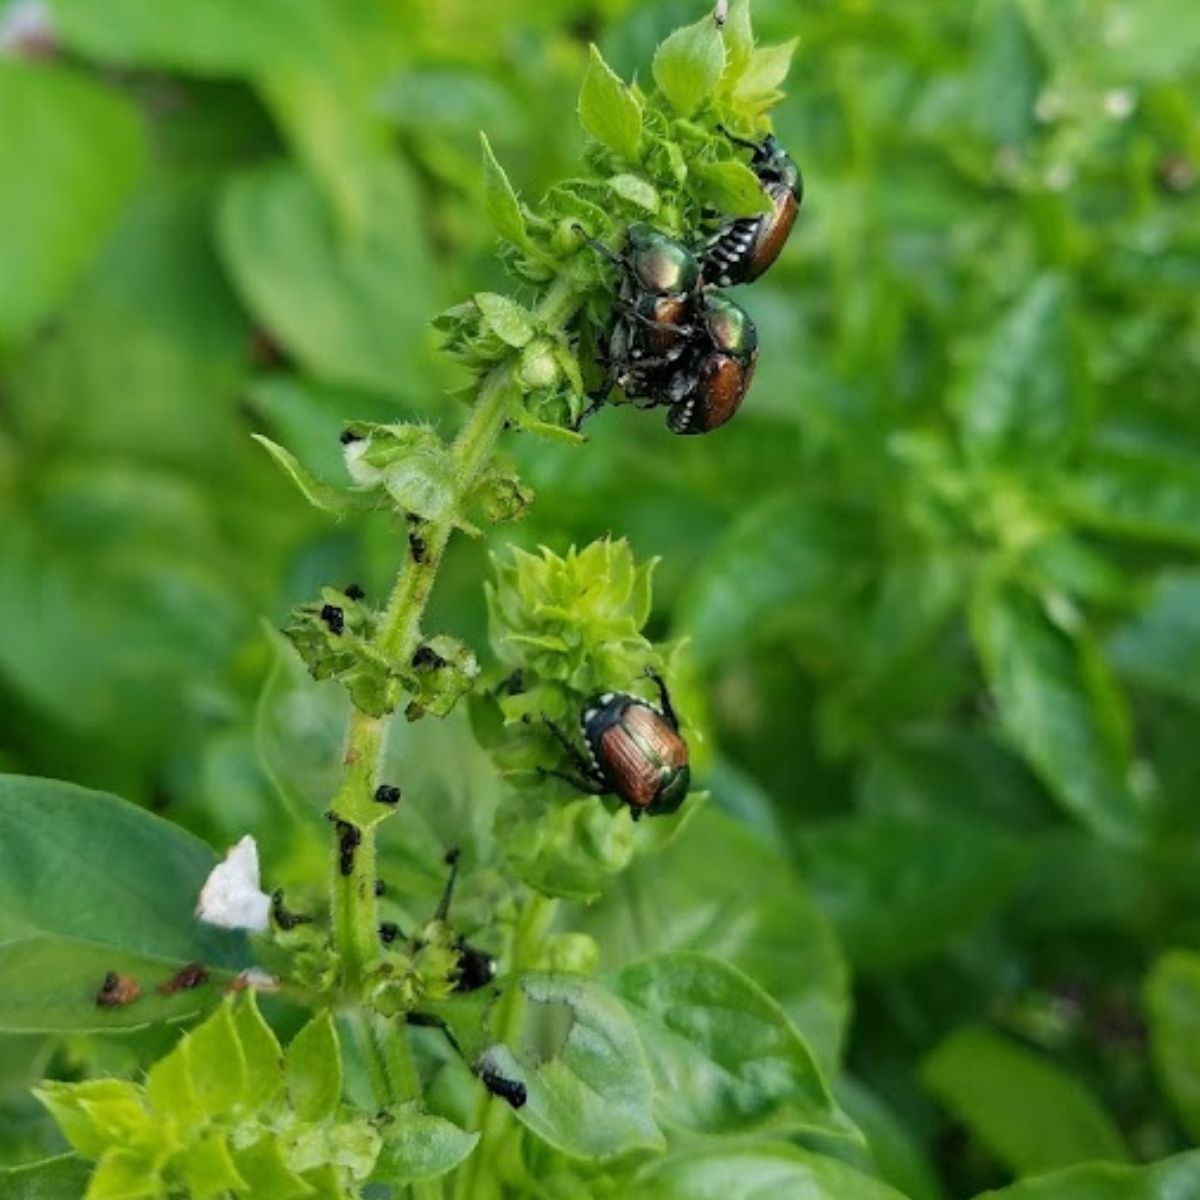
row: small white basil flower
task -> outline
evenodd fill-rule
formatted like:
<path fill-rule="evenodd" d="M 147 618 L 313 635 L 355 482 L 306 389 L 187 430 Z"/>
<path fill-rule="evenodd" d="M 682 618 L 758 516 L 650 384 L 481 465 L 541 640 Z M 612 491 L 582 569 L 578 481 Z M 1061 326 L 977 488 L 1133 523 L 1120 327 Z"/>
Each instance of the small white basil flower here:
<path fill-rule="evenodd" d="M 225 859 L 213 869 L 202 888 L 195 913 L 201 921 L 221 928 L 265 931 L 269 926 L 271 898 L 260 889 L 260 870 L 256 843 L 252 835 L 246 835 L 227 852 Z"/>
<path fill-rule="evenodd" d="M 348 431 L 342 435 L 344 459 L 347 471 L 354 483 L 362 487 L 374 487 L 383 479 L 383 471 L 369 462 L 365 458 L 371 444 L 370 438 L 355 435 Z"/>

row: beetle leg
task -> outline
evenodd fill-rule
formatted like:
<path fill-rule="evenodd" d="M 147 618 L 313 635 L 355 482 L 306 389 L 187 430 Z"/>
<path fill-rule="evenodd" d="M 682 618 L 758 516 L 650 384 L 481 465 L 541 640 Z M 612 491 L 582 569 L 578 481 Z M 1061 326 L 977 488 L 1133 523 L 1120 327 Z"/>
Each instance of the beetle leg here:
<path fill-rule="evenodd" d="M 611 384 L 606 383 L 603 387 L 594 392 L 588 394 L 589 402 L 572 424 L 572 429 L 578 433 L 584 422 L 603 407 L 611 390 Z"/>
<path fill-rule="evenodd" d="M 661 706 L 664 717 L 676 732 L 678 731 L 680 722 L 672 704 L 668 687 L 663 676 L 651 668 L 647 668 L 646 674 L 656 685 L 660 695 Z"/>
<path fill-rule="evenodd" d="M 608 789 L 599 779 L 593 777 L 590 770 L 585 774 L 578 776 L 558 770 L 538 767 L 538 774 L 544 777 L 553 777 L 565 781 L 581 792 L 596 795 L 604 794 Z"/>
<path fill-rule="evenodd" d="M 547 771 L 545 773 L 557 776 L 575 784 L 581 790 L 594 792 L 606 790 L 596 771 L 574 744 L 561 729 L 547 718 L 543 717 L 543 723 L 552 734 L 569 757 L 582 779 L 588 781 L 588 786 L 580 786 L 580 781 L 563 772 Z"/>
<path fill-rule="evenodd" d="M 761 152 L 762 144 L 736 135 L 730 131 L 727 127 L 722 124 L 718 124 L 716 128 L 730 141 L 737 145 L 753 150 L 757 153 Z"/>
<path fill-rule="evenodd" d="M 589 246 L 612 264 L 624 270 L 629 270 L 628 261 L 622 256 L 616 253 L 601 242 L 591 237 L 580 223 L 574 221 L 573 226 L 574 230 L 580 234 Z"/>
<path fill-rule="evenodd" d="M 650 328 L 676 333 L 686 337 L 690 337 L 696 332 L 693 326 L 683 326 L 668 322 L 659 321 L 638 311 L 635 305 L 623 300 L 615 301 L 615 307 L 628 317 Z"/>
<path fill-rule="evenodd" d="M 450 867 L 450 873 L 442 896 L 435 913 L 435 919 L 444 922 L 447 918 L 458 874 L 460 850 L 456 847 L 448 851 L 444 859 L 445 863 Z"/>

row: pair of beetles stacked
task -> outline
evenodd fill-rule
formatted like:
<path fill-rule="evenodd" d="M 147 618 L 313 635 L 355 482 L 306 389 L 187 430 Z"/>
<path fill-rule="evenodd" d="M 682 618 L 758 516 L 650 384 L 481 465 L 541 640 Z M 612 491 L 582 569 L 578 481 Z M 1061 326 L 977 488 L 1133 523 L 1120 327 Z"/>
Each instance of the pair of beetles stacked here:
<path fill-rule="evenodd" d="M 775 262 L 791 231 L 804 194 L 801 175 L 794 161 L 770 134 L 760 142 L 747 141 L 721 129 L 731 141 L 752 151 L 750 164 L 766 194 L 770 209 L 761 215 L 724 220 L 698 251 L 643 223 L 630 226 L 622 255 L 589 238 L 589 243 L 621 270 L 621 281 L 606 342 L 599 354 L 606 378 L 579 422 L 602 406 L 615 386 L 640 407 L 668 406 L 667 427 L 676 434 L 705 434 L 732 419 L 749 389 L 758 353 L 757 333 L 748 313 L 718 288 L 757 280 Z"/>
<path fill-rule="evenodd" d="M 762 215 L 725 220 L 697 252 L 663 232 L 641 223 L 630 227 L 622 255 L 589 238 L 590 245 L 620 268 L 621 281 L 602 359 L 607 379 L 580 420 L 601 407 L 615 386 L 640 407 L 668 406 L 667 426 L 677 434 L 704 434 L 728 422 L 738 410 L 749 388 L 757 357 L 757 333 L 748 313 L 718 288 L 757 280 L 777 259 L 792 229 L 804 193 L 800 170 L 772 135 L 753 143 L 723 131 L 734 143 L 752 150 L 751 164 L 771 205 Z M 557 726 L 548 726 L 575 766 L 576 775 L 554 772 L 586 791 L 615 794 L 629 807 L 634 818 L 677 811 L 690 785 L 688 749 L 663 679 L 653 676 L 661 695 L 661 709 L 627 693 L 606 693 L 588 702 L 581 719 L 586 758 Z"/>

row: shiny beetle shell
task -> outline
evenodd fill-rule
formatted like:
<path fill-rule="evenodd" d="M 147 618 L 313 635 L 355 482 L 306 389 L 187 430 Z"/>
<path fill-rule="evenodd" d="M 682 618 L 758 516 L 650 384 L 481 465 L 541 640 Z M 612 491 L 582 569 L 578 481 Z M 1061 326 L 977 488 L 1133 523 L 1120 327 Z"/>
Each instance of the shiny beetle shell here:
<path fill-rule="evenodd" d="M 627 233 L 626 259 L 635 284 L 640 290 L 655 295 L 689 295 L 697 289 L 700 276 L 700 264 L 691 250 L 668 235 L 645 224 L 638 223 L 631 226 Z"/>
<path fill-rule="evenodd" d="M 771 135 L 755 148 L 750 164 L 771 202 L 771 211 L 752 217 L 731 219 L 722 226 L 705 247 L 703 255 L 703 271 L 707 281 L 722 286 L 751 282 L 762 276 L 777 260 L 792 231 L 803 197 L 803 181 L 798 166 Z"/>
<path fill-rule="evenodd" d="M 673 433 L 685 435 L 707 433 L 728 422 L 737 412 L 746 396 L 753 378 L 757 358 L 758 344 L 757 332 L 749 315 L 730 298 L 717 291 L 705 293 L 703 314 L 709 349 L 699 358 L 694 381 L 687 393 L 671 406 L 666 424 Z"/>
<path fill-rule="evenodd" d="M 596 770 L 606 785 L 632 809 L 635 817 L 643 813 L 654 815 L 675 812 L 686 797 L 690 784 L 688 747 L 676 728 L 656 707 L 637 697 L 624 694 L 607 694 L 597 698 L 584 714 L 583 730 Z"/>

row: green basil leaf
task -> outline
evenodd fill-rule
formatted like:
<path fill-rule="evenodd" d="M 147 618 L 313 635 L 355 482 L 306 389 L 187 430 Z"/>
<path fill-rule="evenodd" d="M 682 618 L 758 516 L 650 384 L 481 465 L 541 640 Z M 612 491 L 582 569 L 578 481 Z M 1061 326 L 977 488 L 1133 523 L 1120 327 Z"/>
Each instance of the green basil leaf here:
<path fill-rule="evenodd" d="M 938 953 L 957 935 L 971 931 L 1016 890 L 1028 861 L 1017 840 L 1001 826 L 942 808 L 925 814 L 876 811 L 809 824 L 801 833 L 800 848 L 805 877 L 836 929 L 852 963 L 863 971 L 886 969 Z"/>
<path fill-rule="evenodd" d="M 1034 464 L 1041 458 L 1060 458 L 1069 452 L 1086 415 L 1087 396 L 1074 329 L 1070 297 L 1064 280 L 1048 274 L 1034 281 L 997 326 L 961 382 L 958 402 L 963 441 L 971 454 L 986 461 L 1020 456 L 1021 465 Z"/>
<path fill-rule="evenodd" d="M 181 962 L 197 960 L 216 965 L 244 966 L 244 939 L 198 924 L 193 911 L 202 885 L 218 859 L 212 850 L 186 831 L 121 800 L 67 783 L 20 776 L 0 776 L 0 940 L 51 934 L 86 940 L 103 947 Z"/>
<path fill-rule="evenodd" d="M 1129 1156 L 1116 1125 L 1082 1084 L 1047 1059 L 987 1029 L 971 1027 L 958 1030 L 936 1048 L 920 1070 L 925 1083 L 992 1153 L 1017 1174 L 1036 1173 L 1091 1160 L 1126 1161 Z"/>
<path fill-rule="evenodd" d="M 590 934 L 600 946 L 602 969 L 614 970 L 652 954 L 683 950 L 699 951 L 723 960 L 742 971 L 780 1003 L 808 1043 L 825 1073 L 832 1074 L 838 1061 L 848 1006 L 846 971 L 836 941 L 824 917 L 777 848 L 710 806 L 697 814 L 681 838 L 656 855 L 635 860 L 597 903 L 571 910 L 571 927 Z"/>
<path fill-rule="evenodd" d="M 692 952 L 675 952 L 645 959 L 624 968 L 614 978 L 614 988 L 633 1014 L 657 1088 L 656 1115 L 668 1125 L 698 1133 L 730 1133 L 759 1128 L 793 1129 L 845 1135 L 854 1129 L 834 1103 L 809 1048 L 780 1007 L 743 973 L 715 958 Z"/>
<path fill-rule="evenodd" d="M 15 1032 L 128 1032 L 167 1022 L 183 1021 L 207 1010 L 219 1001 L 221 984 L 232 979 L 234 974 L 209 968 L 210 980 L 204 985 L 165 996 L 156 993 L 156 986 L 171 979 L 190 960 L 182 956 L 169 959 L 132 952 L 114 946 L 53 934 L 46 934 L 0 942 L 0 1029 Z M 99 1006 L 96 998 L 110 971 L 137 981 L 141 996 L 129 1004 L 112 1007 Z"/>
<path fill-rule="evenodd" d="M 503 1076 L 526 1086 L 527 1103 L 515 1110 L 517 1118 L 533 1133 L 562 1152 L 579 1157 L 603 1159 L 637 1149 L 661 1149 L 664 1143 L 653 1117 L 653 1086 L 634 1022 L 618 999 L 598 983 L 585 977 L 558 973 L 528 973 L 507 984 L 519 989 L 524 1009 L 523 1025 L 517 1045 L 494 1045 L 486 1050 L 483 1063 Z"/>
<path fill-rule="evenodd" d="M 580 122 L 589 134 L 618 156 L 632 162 L 637 161 L 641 149 L 642 119 L 640 105 L 631 91 L 604 60 L 594 43 L 589 50 L 589 64 L 582 83 L 578 107 Z"/>
<path fill-rule="evenodd" d="M 288 1094 L 293 1107 L 303 1121 L 318 1122 L 331 1116 L 340 1102 L 342 1089 L 342 1062 L 339 1042 L 330 1011 L 325 1009 L 306 1025 L 287 1047 L 284 1061 Z"/>
<path fill-rule="evenodd" d="M 0 60 L 0 176 L 6 183 L 0 190 L 0 256 L 9 284 L 0 290 L 0 346 L 26 336 L 67 294 L 109 230 L 136 177 L 142 155 L 142 135 L 136 113 L 123 99 L 88 79 L 60 67 Z"/>
<path fill-rule="evenodd" d="M 0 1168 L 0 1193 L 10 1200 L 79 1200 L 86 1189 L 91 1170 L 91 1164 L 74 1155 L 62 1155 L 25 1166 L 10 1168 Z"/>
<path fill-rule="evenodd" d="M 424 1180 L 437 1178 L 456 1167 L 468 1157 L 479 1140 L 479 1132 L 469 1132 L 442 1117 L 426 1113 L 402 1111 L 396 1114 L 394 1122 L 385 1128 L 386 1136 L 372 1177 L 373 1181 L 386 1183 L 399 1187 Z"/>
<path fill-rule="evenodd" d="M 815 1200 L 903 1200 L 900 1193 L 833 1158 L 816 1155 L 791 1146 L 764 1144 L 746 1147 L 697 1149 L 656 1161 L 637 1175 L 627 1194 L 631 1200 L 761 1200 L 766 1197 L 793 1197 Z"/>
<path fill-rule="evenodd" d="M 725 46 L 719 30 L 710 15 L 693 24 L 676 30 L 657 48 L 652 65 L 655 82 L 678 114 L 683 117 L 690 117 L 712 96 L 721 78 L 725 64 Z"/>
<path fill-rule="evenodd" d="M 504 169 L 497 160 L 485 135 L 481 135 L 483 162 L 485 205 L 489 216 L 498 235 L 517 248 L 529 249 L 530 241 L 520 203 Z"/>
<path fill-rule="evenodd" d="M 318 0 L 258 0 L 252 5 L 243 5 L 234 0 L 177 0 L 169 8 L 150 0 L 113 0 L 101 9 L 86 0 L 49 0 L 56 32 L 74 51 L 122 66 L 133 65 L 174 68 L 204 74 L 253 72 L 281 65 L 320 66 L 324 61 L 322 38 L 326 31 Z"/>
<path fill-rule="evenodd" d="M 1051 623 L 1034 599 L 1009 586 L 986 587 L 977 594 L 971 615 L 972 632 L 1005 729 L 1015 745 L 1066 810 L 1097 835 L 1120 844 L 1136 844 L 1144 834 L 1144 814 L 1127 781 L 1130 764 L 1128 720 L 1121 697 L 1101 657 L 1084 632 L 1073 638 Z"/>
<path fill-rule="evenodd" d="M 1131 1167 L 1096 1165 L 1069 1169 L 1022 1181 L 1009 1187 L 981 1194 L 976 1200 L 1183 1200 L 1200 1190 L 1200 1150 L 1170 1158 L 1146 1167 Z"/>
<path fill-rule="evenodd" d="M 1181 950 L 1168 953 L 1157 960 L 1146 982 L 1145 999 L 1150 1028 L 1152 1056 L 1159 1076 L 1180 1118 L 1193 1137 L 1200 1138 L 1200 955 Z"/>
<path fill-rule="evenodd" d="M 430 366 L 426 343 L 429 299 L 435 292 L 413 183 L 398 161 L 378 161 L 370 174 L 369 204 L 361 236 L 349 239 L 338 230 L 315 185 L 299 169 L 283 163 L 256 169 L 231 178 L 219 209 L 218 230 L 220 249 L 241 294 L 262 323 L 302 363 L 320 378 L 394 395 L 419 395 Z"/>

